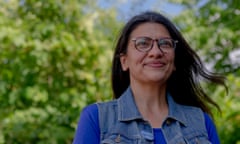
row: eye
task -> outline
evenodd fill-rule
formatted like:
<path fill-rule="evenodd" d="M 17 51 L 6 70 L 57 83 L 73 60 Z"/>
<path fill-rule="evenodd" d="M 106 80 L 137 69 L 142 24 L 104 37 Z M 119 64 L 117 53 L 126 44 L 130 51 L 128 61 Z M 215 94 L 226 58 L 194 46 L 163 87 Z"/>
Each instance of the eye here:
<path fill-rule="evenodd" d="M 141 49 L 144 48 L 149 48 L 147 47 L 151 46 L 151 39 L 147 38 L 140 38 L 136 39 L 136 43 L 135 41 L 136 47 L 137 47 Z"/>
<path fill-rule="evenodd" d="M 161 48 L 173 48 L 174 46 L 173 41 L 170 39 L 160 39 L 158 43 Z"/>

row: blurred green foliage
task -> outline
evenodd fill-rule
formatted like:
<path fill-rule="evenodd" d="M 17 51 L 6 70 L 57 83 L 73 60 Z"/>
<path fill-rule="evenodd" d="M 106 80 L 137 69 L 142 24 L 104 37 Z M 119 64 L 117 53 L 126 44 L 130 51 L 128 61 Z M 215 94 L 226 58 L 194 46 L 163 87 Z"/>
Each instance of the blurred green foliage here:
<path fill-rule="evenodd" d="M 240 123 L 239 125 L 240 119 L 240 77 L 234 77 L 236 76 L 230 74 L 228 77 L 229 85 L 231 85 L 230 89 L 229 94 L 228 96 L 225 96 L 223 89 L 219 88 L 214 91 L 213 96 L 215 100 L 217 100 L 218 103 L 221 107 L 222 111 L 221 115 L 216 114 L 216 124 L 218 127 L 219 134 L 221 139 L 222 144 L 235 144 L 240 143 Z"/>
<path fill-rule="evenodd" d="M 42 144 L 49 143 L 54 144 L 71 143 L 74 136 L 75 130 L 81 109 L 88 104 L 98 101 L 103 101 L 111 99 L 110 77 L 112 50 L 116 36 L 122 23 L 116 20 L 117 13 L 115 9 L 100 10 L 94 0 L 69 1 L 63 0 L 7 0 L 0 2 L 0 101 L 0 144 L 29 144 L 33 143 Z M 240 142 L 240 115 L 239 111 L 240 107 L 240 77 L 239 64 L 232 64 L 228 54 L 233 50 L 239 48 L 240 41 L 238 39 L 240 33 L 238 24 L 240 15 L 239 11 L 240 7 L 239 1 L 235 0 L 231 1 L 221 0 L 217 0 L 209 1 L 200 7 L 196 7 L 199 0 L 190 1 L 186 0 L 170 0 L 173 2 L 185 6 L 185 10 L 174 18 L 174 20 L 193 47 L 202 57 L 205 62 L 211 65 L 212 70 L 226 74 L 229 87 L 229 93 L 227 97 L 223 87 L 207 86 L 208 92 L 212 97 L 220 106 L 222 110 L 222 115 L 215 111 L 215 119 L 221 139 L 222 143 L 235 143 Z"/>
<path fill-rule="evenodd" d="M 98 101 L 102 101 L 111 97 L 110 82 L 110 65 L 112 53 L 112 44 L 114 31 L 114 27 L 118 25 L 115 21 L 115 15 L 113 11 L 95 11 L 95 7 L 91 1 L 85 1 L 45 0 L 41 1 L 35 0 L 13 0 L 9 1 L 0 1 L 0 52 L 0 114 L 0 143 L 14 144 L 21 143 L 45 143 L 71 143 L 75 130 L 81 109 L 88 104 Z"/>
<path fill-rule="evenodd" d="M 236 0 L 207 0 L 209 1 L 195 0 L 191 1 L 185 0 L 169 0 L 176 4 L 180 4 L 186 8 L 177 16 L 174 19 L 179 28 L 192 46 L 200 55 L 202 59 L 210 70 L 216 72 L 226 75 L 228 88 L 228 95 L 223 87 L 217 87 L 213 85 L 203 85 L 208 94 L 215 100 L 220 107 L 222 111 L 221 113 L 217 112 L 213 109 L 215 117 L 214 117 L 222 144 L 236 144 L 240 143 L 240 70 L 240 63 L 239 59 L 240 55 L 238 55 L 238 62 L 233 62 L 229 54 L 236 50 L 240 50 L 240 43 L 239 39 L 240 35 L 239 23 L 240 19 L 240 1 Z"/>
<path fill-rule="evenodd" d="M 238 24 L 240 20 L 240 1 L 236 0 L 230 0 L 232 1 L 224 0 L 211 0 L 203 2 L 202 0 L 195 0 L 190 2 L 186 0 L 170 0 L 173 1 L 179 1 L 185 5 L 185 10 L 177 16 L 176 16 L 175 20 L 177 24 L 186 37 L 193 47 L 201 55 L 203 60 L 208 63 L 211 68 L 216 71 L 221 73 L 228 74 L 234 73 L 238 77 L 240 74 L 240 64 L 233 64 L 229 56 L 230 52 L 236 49 L 240 49 L 240 41 L 237 39 L 240 35 L 240 30 Z"/>

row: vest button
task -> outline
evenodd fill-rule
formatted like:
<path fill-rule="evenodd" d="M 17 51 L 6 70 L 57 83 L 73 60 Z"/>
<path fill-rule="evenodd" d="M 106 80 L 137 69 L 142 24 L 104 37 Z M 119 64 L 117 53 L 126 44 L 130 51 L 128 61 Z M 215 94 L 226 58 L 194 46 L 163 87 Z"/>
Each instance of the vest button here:
<path fill-rule="evenodd" d="M 166 120 L 166 124 L 169 126 L 171 124 L 171 120 L 167 119 L 169 120 Z"/>
<path fill-rule="evenodd" d="M 121 139 L 120 138 L 120 134 L 116 137 L 115 142 L 118 143 L 119 143 Z"/>

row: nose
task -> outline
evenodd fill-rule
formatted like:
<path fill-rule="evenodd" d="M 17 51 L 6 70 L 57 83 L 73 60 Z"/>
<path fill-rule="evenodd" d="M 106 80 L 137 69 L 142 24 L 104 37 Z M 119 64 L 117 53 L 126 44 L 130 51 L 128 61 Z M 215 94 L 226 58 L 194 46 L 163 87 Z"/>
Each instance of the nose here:
<path fill-rule="evenodd" d="M 154 40 L 153 42 L 152 49 L 148 52 L 152 55 L 163 56 L 164 54 L 163 50 L 162 50 L 158 44 L 157 40 Z"/>

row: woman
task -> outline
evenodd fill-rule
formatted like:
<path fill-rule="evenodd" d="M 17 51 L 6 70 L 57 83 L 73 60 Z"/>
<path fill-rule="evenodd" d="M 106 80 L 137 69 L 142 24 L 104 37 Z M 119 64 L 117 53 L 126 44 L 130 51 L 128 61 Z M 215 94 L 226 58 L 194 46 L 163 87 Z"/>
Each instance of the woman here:
<path fill-rule="evenodd" d="M 211 104 L 219 108 L 217 104 L 208 97 L 200 85 L 200 80 L 206 80 L 218 84 L 224 85 L 224 78 L 207 72 L 198 56 L 190 47 L 179 31 L 176 28 L 167 18 L 156 12 L 144 12 L 144 13 L 134 16 L 124 27 L 117 42 L 113 59 L 112 76 L 112 86 L 114 94 L 114 100 L 108 102 L 93 104 L 88 106 L 82 111 L 74 141 L 75 144 L 80 144 L 89 143 L 94 144 L 103 143 L 110 144 L 114 143 L 131 144 L 176 144 L 180 143 L 185 144 L 206 143 L 220 144 L 219 139 L 213 122 L 210 117 L 211 112 L 207 104 Z"/>

